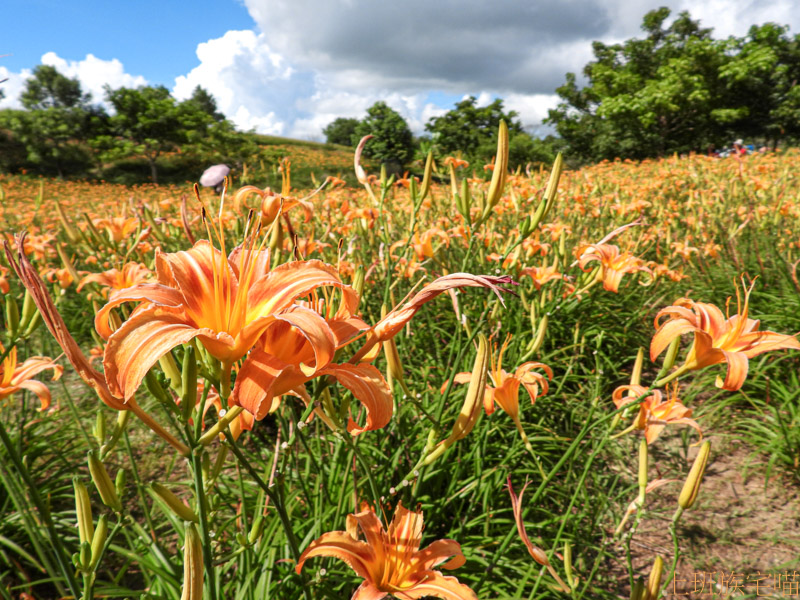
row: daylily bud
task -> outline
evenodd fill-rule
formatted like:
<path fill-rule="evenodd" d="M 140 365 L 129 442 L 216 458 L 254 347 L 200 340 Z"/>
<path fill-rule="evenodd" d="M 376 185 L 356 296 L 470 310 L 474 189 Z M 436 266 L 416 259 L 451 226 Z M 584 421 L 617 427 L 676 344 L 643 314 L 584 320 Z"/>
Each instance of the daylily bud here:
<path fill-rule="evenodd" d="M 38 315 L 38 311 L 30 291 L 26 288 L 24 296 L 22 310 L 20 318 L 20 328 L 26 329 Z"/>
<path fill-rule="evenodd" d="M 167 488 L 161 484 L 155 482 L 150 485 L 152 491 L 178 516 L 185 521 L 190 521 L 196 523 L 200 522 L 197 514 L 172 492 Z"/>
<path fill-rule="evenodd" d="M 36 311 L 28 322 L 23 332 L 23 337 L 27 338 L 33 333 L 42 322 L 42 318 L 41 314 L 37 309 Z M 24 319 L 22 323 L 25 323 Z M 23 309 L 23 314 L 25 312 Z"/>
<path fill-rule="evenodd" d="M 460 413 L 453 428 L 450 438 L 453 441 L 460 440 L 470 433 L 481 413 L 482 402 L 485 391 L 489 360 L 489 345 L 485 336 L 481 334 L 478 339 L 478 351 L 476 356 L 466 397 Z"/>
<path fill-rule="evenodd" d="M 461 186 L 461 193 L 457 197 L 459 203 L 457 207 L 459 211 L 465 219 L 468 225 L 471 221 L 471 212 L 472 201 L 469 183 L 466 178 L 463 178 Z"/>
<path fill-rule="evenodd" d="M 92 516 L 90 499 L 86 487 L 78 477 L 73 477 L 73 482 L 76 510 L 76 514 L 78 523 L 79 539 L 81 543 L 91 541 L 94 534 L 94 526 Z"/>
<path fill-rule="evenodd" d="M 643 348 L 640 347 L 638 351 L 637 355 L 632 372 L 630 382 L 631 385 L 640 385 L 641 379 L 642 370 L 644 354 Z"/>
<path fill-rule="evenodd" d="M 116 512 L 121 512 L 122 507 L 114 486 L 104 465 L 97 456 L 96 452 L 93 450 L 88 453 L 88 459 L 90 474 L 104 504 Z"/>
<path fill-rule="evenodd" d="M 646 592 L 646 600 L 656 600 L 658 597 L 661 584 L 663 565 L 663 559 L 658 555 L 655 560 L 648 580 Z"/>
<path fill-rule="evenodd" d="M 94 436 L 100 446 L 104 443 L 106 434 L 105 420 L 103 415 L 102 410 L 98 410 L 95 426 L 93 432 Z"/>
<path fill-rule="evenodd" d="M 508 127 L 504 120 L 500 120 L 498 135 L 498 142 L 493 174 L 486 200 L 486 206 L 483 213 L 482 218 L 486 218 L 491 211 L 501 198 L 505 185 L 508 167 L 509 153 L 509 138 Z"/>
<path fill-rule="evenodd" d="M 186 522 L 185 527 L 184 554 L 184 579 L 181 600 L 202 600 L 203 596 L 203 584 L 204 570 L 202 541 L 195 525 L 191 522 Z"/>
<path fill-rule="evenodd" d="M 423 178 L 421 186 L 420 195 L 419 194 L 420 199 L 424 199 L 428 194 L 430 189 L 432 172 L 433 166 L 433 156 L 432 151 L 429 151 L 428 155 L 427 155 Z"/>
<path fill-rule="evenodd" d="M 393 338 L 383 342 L 383 347 L 387 363 L 387 380 L 391 389 L 393 380 L 396 380 L 402 387 L 404 374 L 401 361 L 397 347 Z M 389 310 L 384 303 L 381 310 L 381 317 L 383 318 Z"/>
<path fill-rule="evenodd" d="M 170 386 L 177 392 L 182 392 L 181 374 L 176 363 L 172 353 L 167 353 L 159 359 L 159 364 L 162 370 L 169 380 L 170 382 Z"/>
<path fill-rule="evenodd" d="M 253 544 L 257 542 L 260 538 L 264 528 L 264 522 L 263 515 L 259 514 L 255 518 L 252 524 L 247 540 L 249 544 Z"/>
<path fill-rule="evenodd" d="M 539 325 L 531 350 L 531 352 L 536 352 L 540 349 L 543 344 L 545 337 L 546 331 L 548 324 L 549 318 L 546 313 L 541 319 Z"/>
<path fill-rule="evenodd" d="M 357 293 L 360 305 L 365 285 L 365 269 L 363 265 L 359 264 L 356 268 L 353 275 L 353 279 L 351 285 Z"/>
<path fill-rule="evenodd" d="M 79 565 L 84 569 L 89 569 L 92 559 L 92 551 L 91 546 L 89 542 L 83 542 L 80 544 L 79 557 Z"/>
<path fill-rule="evenodd" d="M 710 451 L 710 442 L 706 441 L 701 446 L 686 480 L 678 500 L 679 506 L 683 509 L 690 509 L 695 502 L 706 467 Z"/>
<path fill-rule="evenodd" d="M 20 327 L 20 315 L 18 305 L 15 299 L 10 293 L 5 296 L 5 310 L 6 326 L 9 336 L 12 340 L 15 339 Z"/>
<path fill-rule="evenodd" d="M 644 504 L 648 478 L 648 445 L 646 440 L 642 438 L 639 448 L 639 463 L 638 476 L 639 500 Z"/>
<path fill-rule="evenodd" d="M 130 412 L 128 411 L 119 411 L 117 415 L 117 420 L 109 440 L 100 447 L 100 459 L 104 460 L 107 455 L 114 449 L 126 427 Z"/>
<path fill-rule="evenodd" d="M 127 481 L 127 475 L 125 469 L 120 469 L 117 473 L 115 479 L 114 488 L 117 495 L 120 498 L 124 496 L 124 492 Z"/>
<path fill-rule="evenodd" d="M 658 378 L 663 377 L 674 365 L 678 354 L 681 338 L 681 336 L 676 336 L 669 344 L 661 370 Z"/>
<path fill-rule="evenodd" d="M 227 445 L 220 445 L 213 467 L 211 471 L 210 478 L 213 482 L 219 475 L 223 467 L 228 454 L 229 450 Z"/>
<path fill-rule="evenodd" d="M 630 600 L 645 600 L 646 592 L 645 584 L 643 578 L 639 577 L 632 588 L 631 593 Z"/>
<path fill-rule="evenodd" d="M 574 588 L 576 583 L 573 576 L 572 565 L 572 556 L 571 545 L 569 541 L 565 541 L 564 545 L 563 558 L 565 574 L 567 578 L 567 581 L 570 587 Z"/>
<path fill-rule="evenodd" d="M 385 163 L 381 163 L 380 171 L 379 180 L 382 186 L 386 186 L 386 185 L 388 178 L 387 171 Z"/>
<path fill-rule="evenodd" d="M 542 218 L 544 218 L 551 209 L 555 201 L 558 185 L 563 168 L 563 158 L 561 153 L 559 152 L 554 162 L 545 192 L 545 198 L 547 201 L 547 205 Z"/>
<path fill-rule="evenodd" d="M 197 398 L 197 379 L 198 375 L 197 362 L 195 355 L 195 350 L 192 346 L 188 346 L 185 351 L 183 360 L 181 382 L 182 380 L 181 407 L 184 420 L 188 421 L 196 404 Z"/>
<path fill-rule="evenodd" d="M 103 548 L 105 544 L 108 532 L 108 527 L 106 515 L 102 515 L 99 520 L 91 543 L 91 560 L 89 564 L 89 568 L 93 568 L 97 563 L 102 553 Z"/>

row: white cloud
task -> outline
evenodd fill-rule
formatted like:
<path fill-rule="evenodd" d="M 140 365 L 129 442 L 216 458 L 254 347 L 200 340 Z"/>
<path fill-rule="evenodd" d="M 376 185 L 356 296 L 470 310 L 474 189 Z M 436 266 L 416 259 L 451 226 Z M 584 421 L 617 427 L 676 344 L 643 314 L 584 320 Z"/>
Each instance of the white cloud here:
<path fill-rule="evenodd" d="M 91 93 L 93 101 L 99 103 L 103 102 L 105 95 L 104 86 L 108 85 L 113 89 L 124 87 L 136 87 L 147 85 L 148 81 L 141 75 L 135 76 L 125 72 L 123 65 L 118 59 L 105 60 L 97 58 L 92 54 L 87 54 L 85 59 L 78 61 L 69 61 L 62 58 L 53 52 L 47 52 L 41 59 L 42 64 L 53 66 L 61 73 L 70 78 L 77 78 L 81 83 L 83 90 Z"/>
<path fill-rule="evenodd" d="M 4 96 L 0 101 L 0 109 L 17 108 L 21 108 L 21 104 L 19 98 L 25 87 L 25 82 L 31 75 L 31 70 L 25 69 L 18 73 L 12 72 L 4 67 L 0 67 L 0 80 L 8 79 L 0 85 L 0 89 L 2 89 Z"/>
<path fill-rule="evenodd" d="M 94 103 L 105 104 L 104 100 L 105 96 L 104 86 L 108 85 L 113 89 L 121 87 L 137 87 L 148 83 L 146 79 L 140 75 L 135 76 L 125 72 L 123 64 L 117 59 L 106 60 L 98 58 L 92 54 L 87 54 L 86 59 L 75 61 L 62 58 L 53 52 L 46 52 L 41 59 L 41 64 L 55 67 L 59 72 L 67 77 L 78 79 L 84 92 L 90 92 Z M 0 103 L 0 108 L 22 108 L 19 98 L 25 87 L 25 83 L 32 75 L 32 69 L 23 69 L 18 73 L 11 72 L 0 66 L 0 79 L 9 78 L 5 83 L 1 84 L 6 97 Z"/>

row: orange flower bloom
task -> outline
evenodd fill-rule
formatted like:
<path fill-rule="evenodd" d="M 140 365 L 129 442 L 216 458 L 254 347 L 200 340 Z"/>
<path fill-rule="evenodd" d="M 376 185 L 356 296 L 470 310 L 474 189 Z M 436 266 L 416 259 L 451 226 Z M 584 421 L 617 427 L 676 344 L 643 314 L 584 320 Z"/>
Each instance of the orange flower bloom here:
<path fill-rule="evenodd" d="M 554 280 L 562 280 L 566 279 L 566 276 L 559 272 L 555 266 L 547 266 L 543 267 L 530 267 L 522 269 L 519 276 L 530 276 L 532 279 L 536 290 L 540 290 L 543 285 L 548 282 Z"/>
<path fill-rule="evenodd" d="M 635 273 L 639 271 L 649 272 L 648 268 L 644 266 L 642 260 L 627 252 L 620 254 L 619 248 L 615 245 L 607 244 L 594 244 L 584 248 L 580 252 L 579 265 L 582 270 L 587 271 L 586 265 L 595 260 L 601 262 L 602 270 L 603 286 L 605 290 L 617 293 L 622 277 L 625 273 Z"/>
<path fill-rule="evenodd" d="M 343 293 L 342 313 L 352 314 L 357 302 L 355 291 L 341 282 L 334 268 L 317 261 L 291 262 L 269 271 L 269 255 L 252 244 L 249 249 L 235 248 L 227 258 L 206 240 L 199 240 L 191 250 L 167 254 L 156 251 L 156 283 L 144 283 L 113 293 L 108 302 L 98 313 L 95 322 L 98 333 L 108 342 L 103 363 L 113 392 L 126 399 L 132 396 L 147 372 L 164 353 L 197 337 L 210 354 L 228 366 L 244 357 L 270 325 L 280 321 L 297 328 L 309 339 L 314 341 L 314 355 L 304 367 L 313 370 L 329 361 L 335 349 L 333 335 L 326 331 L 325 319 L 307 309 L 302 317 L 295 313 L 281 315 L 299 299 L 324 286 L 339 287 Z M 110 309 L 126 302 L 140 302 L 132 315 L 116 332 L 112 332 L 108 320 Z"/>
<path fill-rule="evenodd" d="M 527 362 L 519 366 L 512 375 L 502 369 L 502 358 L 511 338 L 510 334 L 501 348 L 496 360 L 492 357 L 489 375 L 494 387 L 486 386 L 484 397 L 484 408 L 488 416 L 494 412 L 496 402 L 518 425 L 520 420 L 519 413 L 519 389 L 520 385 L 524 386 L 530 397 L 533 404 L 538 396 L 546 394 L 549 388 L 548 379 L 552 380 L 553 373 L 551 368 L 541 363 L 535 362 Z M 464 372 L 455 376 L 454 383 L 469 383 L 471 373 Z M 538 368 L 542 369 L 547 375 L 530 372 Z M 541 395 L 539 391 L 541 386 Z"/>
<path fill-rule="evenodd" d="M 437 540 L 420 551 L 423 526 L 423 512 L 408 511 L 399 503 L 387 531 L 373 509 L 363 502 L 361 511 L 347 516 L 347 530 L 326 533 L 314 540 L 302 554 L 295 570 L 300 573 L 307 559 L 318 556 L 328 556 L 344 560 L 364 581 L 354 593 L 351 600 L 379 600 L 389 595 L 402 600 L 412 600 L 430 596 L 447 600 L 477 600 L 476 593 L 455 578 L 432 569 L 440 564 L 442 568 L 454 569 L 464 565 L 465 559 L 458 543 L 450 539 Z M 366 541 L 358 540 L 358 528 L 363 534 Z"/>
<path fill-rule="evenodd" d="M 20 389 L 25 389 L 35 394 L 39 399 L 41 403 L 40 411 L 48 410 L 51 403 L 51 396 L 48 388 L 42 382 L 31 379 L 39 373 L 47 369 L 53 369 L 53 381 L 58 380 L 63 372 L 63 367 L 55 363 L 52 359 L 38 356 L 29 358 L 19 365 L 17 359 L 17 348 L 13 347 L 3 361 L 0 367 L 0 400 L 4 400 Z M 6 351 L 0 343 L 0 354 Z"/>
<path fill-rule="evenodd" d="M 119 243 L 136 231 L 139 226 L 140 222 L 138 218 L 132 217 L 127 218 L 123 216 L 110 218 L 97 219 L 93 221 L 94 227 L 102 228 L 106 230 L 110 237 L 115 243 Z"/>
<path fill-rule="evenodd" d="M 141 264 L 133 262 L 129 262 L 123 266 L 121 270 L 112 268 L 101 273 L 91 273 L 82 278 L 76 291 L 80 291 L 86 285 L 93 282 L 98 284 L 103 287 L 110 288 L 115 291 L 128 288 L 140 283 L 148 281 L 152 276 L 151 271 Z"/>
<path fill-rule="evenodd" d="M 677 383 L 672 389 L 667 401 L 662 401 L 662 393 L 658 390 L 654 390 L 639 404 L 639 412 L 629 430 L 636 429 L 643 430 L 648 444 L 656 440 L 666 425 L 674 423 L 689 425 L 697 431 L 702 439 L 702 432 L 697 422 L 690 418 L 693 411 L 682 404 L 677 396 Z M 622 385 L 613 392 L 612 399 L 618 409 L 646 393 L 647 389 L 640 385 Z M 629 393 L 623 397 L 624 392 Z"/>
<path fill-rule="evenodd" d="M 674 304 L 659 311 L 655 318 L 656 333 L 651 341 L 650 352 L 651 360 L 655 360 L 675 337 L 687 333 L 694 333 L 694 341 L 683 365 L 678 371 L 695 370 L 723 362 L 728 364 L 725 379 L 717 377 L 716 386 L 729 391 L 735 391 L 741 388 L 747 376 L 749 359 L 768 351 L 780 349 L 800 349 L 800 344 L 794 336 L 767 331 L 758 331 L 759 321 L 748 318 L 748 305 L 753 285 L 745 292 L 744 307 L 737 288 L 737 301 L 738 313 L 726 319 L 722 312 L 714 305 L 696 302 L 686 298 L 679 299 Z M 661 316 L 667 316 L 666 320 L 660 323 Z"/>

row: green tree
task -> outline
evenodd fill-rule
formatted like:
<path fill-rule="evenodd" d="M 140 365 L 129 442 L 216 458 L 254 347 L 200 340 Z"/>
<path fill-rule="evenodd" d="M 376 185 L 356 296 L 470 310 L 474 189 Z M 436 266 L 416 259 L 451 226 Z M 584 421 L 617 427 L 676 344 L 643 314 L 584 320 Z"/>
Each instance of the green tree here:
<path fill-rule="evenodd" d="M 359 120 L 354 118 L 349 118 L 339 117 L 329 124 L 322 130 L 325 135 L 327 143 L 349 146 L 354 146 L 359 141 L 356 139 L 356 129 L 359 124 Z"/>
<path fill-rule="evenodd" d="M 532 160 L 534 141 L 523 129 L 515 111 L 504 111 L 503 100 L 498 98 L 485 107 L 477 107 L 477 100 L 473 95 L 460 102 L 451 110 L 440 116 L 431 118 L 425 127 L 431 134 L 437 150 L 440 154 L 451 155 L 459 152 L 471 161 L 488 161 L 496 153 L 498 128 L 501 120 L 505 121 L 509 129 L 510 149 L 510 166 L 514 167 Z"/>
<path fill-rule="evenodd" d="M 91 95 L 82 91 L 80 83 L 76 78 L 70 79 L 59 72 L 55 67 L 48 65 L 38 65 L 34 70 L 32 77 L 27 80 L 25 89 L 20 97 L 22 105 L 29 110 L 41 110 L 51 108 L 85 108 L 91 99 Z"/>
<path fill-rule="evenodd" d="M 180 104 L 185 106 L 190 111 L 197 111 L 206 115 L 216 122 L 221 122 L 225 120 L 225 116 L 218 110 L 216 100 L 212 94 L 198 84 L 194 89 L 191 97 Z"/>
<path fill-rule="evenodd" d="M 378 160 L 399 170 L 410 160 L 413 154 L 413 138 L 410 128 L 401 115 L 388 106 L 385 102 L 379 101 L 368 109 L 366 118 L 357 125 L 355 133 L 359 139 L 367 135 L 375 136 L 365 145 L 364 155 Z"/>
<path fill-rule="evenodd" d="M 175 149 L 190 138 L 189 131 L 197 132 L 198 123 L 207 123 L 211 119 L 207 114 L 204 119 L 194 105 L 179 105 L 164 86 L 146 86 L 137 88 L 121 88 L 114 90 L 106 88 L 107 99 L 114 109 L 114 113 L 109 119 L 110 134 L 96 137 L 93 142 L 94 146 L 101 151 L 106 160 L 114 160 L 129 156 L 140 155 L 145 157 L 150 168 L 152 182 L 157 183 L 158 175 L 156 160 L 164 153 Z"/>
<path fill-rule="evenodd" d="M 593 43 L 594 60 L 583 68 L 588 84 L 579 89 L 575 74 L 569 73 L 565 84 L 556 90 L 562 101 L 556 109 L 550 111 L 547 122 L 552 123 L 566 143 L 570 154 L 593 160 L 621 156 L 639 158 L 693 150 L 703 150 L 710 144 L 718 144 L 725 139 L 724 114 L 716 111 L 724 108 L 728 93 L 718 74 L 731 58 L 727 53 L 728 43 L 711 39 L 711 29 L 701 28 L 699 22 L 692 20 L 688 12 L 683 12 L 667 27 L 670 10 L 663 7 L 645 14 L 642 27 L 646 37 L 630 39 L 620 44 L 607 45 L 600 42 Z"/>

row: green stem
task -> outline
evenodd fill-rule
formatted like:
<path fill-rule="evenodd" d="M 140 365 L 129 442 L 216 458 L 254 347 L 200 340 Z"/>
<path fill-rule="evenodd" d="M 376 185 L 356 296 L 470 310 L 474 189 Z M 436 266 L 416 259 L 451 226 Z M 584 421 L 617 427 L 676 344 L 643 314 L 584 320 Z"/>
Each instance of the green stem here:
<path fill-rule="evenodd" d="M 203 546 L 203 558 L 206 574 L 207 572 L 208 596 L 210 600 L 217 600 L 216 580 L 213 559 L 213 551 L 208 520 L 208 508 L 203 484 L 201 450 L 195 447 L 192 453 L 192 469 L 194 477 L 195 491 L 197 498 L 198 511 L 200 517 L 201 531 Z M 202 445 L 198 448 L 202 449 Z"/>

